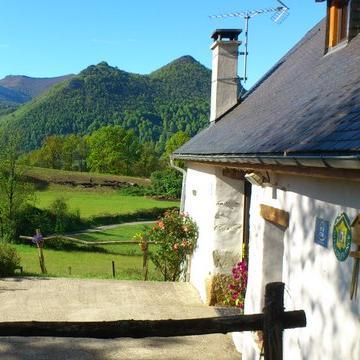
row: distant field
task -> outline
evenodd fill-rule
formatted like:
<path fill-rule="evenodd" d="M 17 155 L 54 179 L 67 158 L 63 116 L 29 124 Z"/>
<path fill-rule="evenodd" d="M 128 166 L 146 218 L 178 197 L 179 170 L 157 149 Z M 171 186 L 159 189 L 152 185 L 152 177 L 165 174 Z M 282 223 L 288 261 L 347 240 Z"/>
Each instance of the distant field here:
<path fill-rule="evenodd" d="M 160 201 L 139 196 L 130 196 L 122 195 L 116 190 L 99 188 L 87 189 L 57 185 L 50 185 L 45 191 L 36 191 L 35 196 L 36 196 L 35 203 L 38 208 L 47 208 L 54 199 L 60 198 L 64 198 L 67 202 L 70 208 L 74 210 L 79 209 L 81 218 L 88 218 L 92 216 L 107 215 L 126 214 L 134 212 L 140 209 L 161 208 L 165 208 L 179 205 L 179 201 Z"/>
<path fill-rule="evenodd" d="M 35 167 L 31 167 L 26 169 L 25 175 L 35 180 L 50 183 L 63 183 L 68 181 L 72 181 L 76 184 L 84 183 L 103 184 L 106 182 L 111 182 L 113 181 L 130 183 L 145 186 L 150 186 L 150 179 L 106 174 L 102 174 L 87 172 L 81 172 L 69 171 Z"/>
<path fill-rule="evenodd" d="M 96 278 L 112 278 L 112 261 L 115 261 L 116 273 L 116 279 L 142 280 L 142 253 L 138 245 L 135 242 L 134 245 L 109 245 L 99 246 L 101 251 L 86 251 L 85 245 L 81 251 L 68 251 L 47 249 L 45 244 L 44 254 L 46 267 L 48 272 L 48 276 L 70 276 L 69 271 L 69 267 L 71 267 L 71 276 L 75 277 Z M 135 225 L 133 226 L 120 226 L 114 229 L 104 231 L 97 233 L 87 233 L 77 237 L 88 241 L 111 240 L 131 240 L 135 233 L 143 229 L 144 225 Z M 21 258 L 21 264 L 25 273 L 40 276 L 40 270 L 38 261 L 37 248 L 33 245 L 15 245 L 16 248 Z M 150 261 L 149 266 L 149 280 L 161 280 L 161 276 L 155 269 L 154 265 Z M 104 249 L 108 252 L 104 254 Z"/>

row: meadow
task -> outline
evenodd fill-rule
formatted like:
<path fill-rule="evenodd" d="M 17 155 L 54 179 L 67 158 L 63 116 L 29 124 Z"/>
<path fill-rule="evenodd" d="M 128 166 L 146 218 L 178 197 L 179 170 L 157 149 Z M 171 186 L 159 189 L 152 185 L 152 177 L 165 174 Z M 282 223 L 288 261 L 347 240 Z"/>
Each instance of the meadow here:
<path fill-rule="evenodd" d="M 70 235 L 79 239 L 89 241 L 127 241 L 132 240 L 134 235 L 143 230 L 147 225 L 140 224 L 130 225 L 119 225 L 125 221 L 156 220 L 155 216 L 163 209 L 180 206 L 178 201 L 162 201 L 142 196 L 123 195 L 121 189 L 108 186 L 109 183 L 149 186 L 149 180 L 145 179 L 103 174 L 73 172 L 60 170 L 35 168 L 31 168 L 26 171 L 27 177 L 35 184 L 36 190 L 32 201 L 35 206 L 41 209 L 48 209 L 53 201 L 60 198 L 64 200 L 71 211 L 78 211 L 82 220 L 89 226 L 111 224 L 119 224 L 117 226 L 98 231 L 91 230 Z M 137 243 L 120 245 L 105 245 L 87 246 L 58 241 L 45 243 L 44 250 L 45 262 L 48 276 L 63 277 L 112 278 L 112 262 L 115 261 L 116 279 L 143 280 L 143 255 Z M 24 275 L 41 276 L 36 246 L 30 242 L 26 244 L 16 244 L 15 246 L 21 258 L 21 264 Z M 150 260 L 149 265 L 149 280 L 161 280 L 161 277 Z"/>
<path fill-rule="evenodd" d="M 66 201 L 71 210 L 79 210 L 81 217 L 86 219 L 91 217 L 103 215 L 120 215 L 132 213 L 140 210 L 144 210 L 154 208 L 166 208 L 180 205 L 178 201 L 162 201 L 156 200 L 142 196 L 136 196 L 122 195 L 119 190 L 98 187 L 88 189 L 86 188 L 72 187 L 54 184 L 50 184 L 45 190 L 35 191 L 35 205 L 40 208 L 47 208 L 55 199 L 62 198 Z"/>
<path fill-rule="evenodd" d="M 142 252 L 137 243 L 122 245 L 106 245 L 93 247 L 81 246 L 72 247 L 71 249 L 63 249 L 57 250 L 47 247 L 45 241 L 44 254 L 46 267 L 48 272 L 47 276 L 62 277 L 99 278 L 108 279 L 113 278 L 112 271 L 112 260 L 115 264 L 116 274 L 115 279 L 132 280 L 143 280 L 142 265 L 143 259 Z M 125 241 L 132 240 L 133 236 L 138 232 L 150 225 L 121 225 L 117 227 L 97 232 L 86 232 L 71 236 L 88 241 L 106 241 L 104 240 Z M 15 246 L 21 258 L 21 263 L 24 275 L 41 276 L 36 246 L 29 243 L 29 245 L 19 244 Z M 161 277 L 150 260 L 149 265 L 149 280 L 161 280 Z"/>

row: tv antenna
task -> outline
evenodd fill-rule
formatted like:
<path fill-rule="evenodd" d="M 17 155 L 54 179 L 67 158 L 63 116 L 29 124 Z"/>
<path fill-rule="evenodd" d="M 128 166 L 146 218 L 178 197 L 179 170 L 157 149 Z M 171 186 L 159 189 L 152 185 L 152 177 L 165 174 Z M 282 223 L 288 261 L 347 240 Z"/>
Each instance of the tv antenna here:
<path fill-rule="evenodd" d="M 247 74 L 248 50 L 248 42 L 249 24 L 249 20 L 256 16 L 269 13 L 273 13 L 271 20 L 279 25 L 281 23 L 288 17 L 290 8 L 281 1 L 280 0 L 276 0 L 281 6 L 276 7 L 253 10 L 243 11 L 225 14 L 217 15 L 213 15 L 209 17 L 211 18 L 220 19 L 225 18 L 236 17 L 240 17 L 244 19 L 245 23 L 245 44 L 244 42 L 245 51 L 238 53 L 244 56 L 244 61 L 243 76 L 239 79 L 244 81 L 244 84 L 247 80 Z"/>

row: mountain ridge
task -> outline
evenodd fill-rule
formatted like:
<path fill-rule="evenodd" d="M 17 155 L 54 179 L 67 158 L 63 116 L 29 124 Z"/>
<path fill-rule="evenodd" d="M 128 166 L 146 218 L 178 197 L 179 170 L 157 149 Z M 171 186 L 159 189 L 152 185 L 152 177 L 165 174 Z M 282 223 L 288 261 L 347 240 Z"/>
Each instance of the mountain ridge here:
<path fill-rule="evenodd" d="M 46 92 L 20 107 L 13 113 L 0 117 L 0 122 L 6 129 L 25 132 L 24 149 L 30 150 L 40 146 L 45 137 L 53 134 L 64 135 L 71 133 L 88 134 L 102 126 L 116 124 L 132 129 L 136 132 L 142 142 L 149 141 L 154 141 L 163 145 L 168 137 L 175 132 L 181 130 L 193 135 L 206 125 L 208 120 L 211 80 L 211 71 L 190 56 L 184 56 L 177 59 L 147 75 L 130 73 L 111 66 L 104 62 L 89 66 L 78 74 L 53 86 Z"/>
<path fill-rule="evenodd" d="M 0 86 L 14 91 L 24 95 L 31 99 L 35 97 L 40 95 L 46 91 L 52 86 L 58 83 L 73 77 L 73 74 L 54 77 L 32 77 L 25 75 L 8 75 L 1 79 L 0 80 Z"/>

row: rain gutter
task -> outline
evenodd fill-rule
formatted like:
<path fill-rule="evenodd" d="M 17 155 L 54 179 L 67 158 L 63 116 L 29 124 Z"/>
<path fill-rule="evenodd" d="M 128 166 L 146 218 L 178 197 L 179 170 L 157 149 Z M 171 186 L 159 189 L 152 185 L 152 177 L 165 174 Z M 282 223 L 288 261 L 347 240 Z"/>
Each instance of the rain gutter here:
<path fill-rule="evenodd" d="M 176 170 L 182 173 L 183 176 L 182 181 L 181 199 L 180 206 L 180 211 L 183 212 L 184 212 L 185 202 L 186 182 L 186 178 L 187 174 L 186 170 L 183 169 L 179 167 L 174 164 L 174 160 L 172 156 L 170 156 L 170 166 Z"/>
<path fill-rule="evenodd" d="M 245 164 L 283 166 L 306 167 L 325 168 L 340 169 L 351 169 L 360 170 L 360 155 L 349 155 L 345 156 L 339 155 L 289 155 L 285 156 L 277 155 L 236 155 L 238 154 L 231 155 L 227 154 L 219 155 L 215 155 L 211 154 L 207 155 L 189 154 L 173 154 L 172 159 L 202 162 L 207 162 L 243 164 Z"/>

